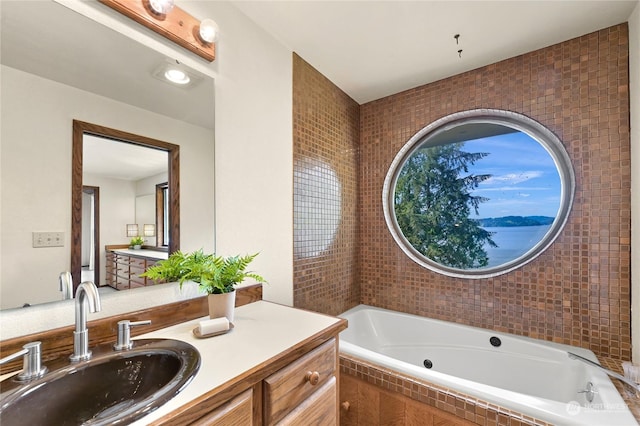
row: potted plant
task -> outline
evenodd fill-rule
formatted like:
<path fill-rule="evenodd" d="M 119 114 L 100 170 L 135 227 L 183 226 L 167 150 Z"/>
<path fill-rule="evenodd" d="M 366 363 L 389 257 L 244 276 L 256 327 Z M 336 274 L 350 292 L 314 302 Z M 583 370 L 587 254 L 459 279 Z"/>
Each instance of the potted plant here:
<path fill-rule="evenodd" d="M 133 237 L 130 242 L 130 246 L 134 249 L 141 249 L 141 248 L 144 243 L 144 239 L 140 236 L 135 236 L 137 237 Z"/>
<path fill-rule="evenodd" d="M 212 254 L 205 254 L 202 249 L 191 253 L 174 252 L 165 260 L 159 262 L 141 275 L 156 281 L 163 280 L 168 282 L 177 281 L 182 285 L 185 281 L 192 281 L 198 283 L 200 289 L 208 295 L 209 309 L 210 318 L 226 317 L 233 323 L 235 300 L 235 287 L 247 278 L 252 278 L 260 282 L 266 282 L 263 277 L 251 271 L 245 270 L 258 253 L 252 255 L 223 257 Z"/>

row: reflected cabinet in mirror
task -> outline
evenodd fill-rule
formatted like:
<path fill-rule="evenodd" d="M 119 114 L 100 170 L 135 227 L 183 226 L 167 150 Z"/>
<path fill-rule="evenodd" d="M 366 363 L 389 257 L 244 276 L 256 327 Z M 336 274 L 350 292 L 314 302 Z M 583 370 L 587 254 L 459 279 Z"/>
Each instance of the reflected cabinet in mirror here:
<path fill-rule="evenodd" d="M 138 233 L 149 247 L 159 247 L 166 252 L 178 249 L 214 251 L 214 87 L 212 78 L 140 43 L 132 24 L 128 37 L 99 22 L 110 22 L 111 10 L 98 2 L 2 1 L 0 15 L 1 70 L 0 207 L 0 306 L 4 325 L 7 312 L 27 311 L 36 316 L 41 312 L 39 304 L 65 303 L 57 278 L 64 271 L 72 271 L 75 286 L 81 281 L 81 264 L 100 263 L 94 278 L 102 286 L 104 315 L 108 315 L 112 307 L 105 287 L 105 245 L 128 247 L 132 238 L 126 233 L 126 224 L 139 224 Z M 116 181 L 125 179 L 106 170 L 83 170 L 83 166 L 106 166 L 110 157 L 125 157 L 130 162 L 125 171 L 132 175 L 142 172 L 157 151 L 165 156 L 163 170 L 156 173 L 155 178 L 127 177 L 126 191 L 110 192 Z M 191 84 L 178 86 L 162 79 L 166 66 L 178 66 L 191 76 Z M 144 195 L 157 200 L 156 191 L 163 191 L 167 195 L 166 220 L 158 220 L 155 206 L 143 205 Z M 96 161 L 81 147 L 98 138 L 105 146 Z M 141 147 L 150 155 L 117 154 L 118 145 Z M 89 204 L 100 203 L 95 212 L 82 219 L 83 192 Z M 55 233 L 54 245 L 36 247 L 37 238 Z M 83 222 L 89 230 L 84 236 L 89 248 L 82 259 Z M 145 288 L 143 300 L 154 303 L 153 289 Z M 110 293 L 127 294 L 135 301 L 139 290 L 119 292 L 110 289 Z M 71 8 L 85 12 L 89 8 L 91 19 Z M 139 198 L 140 212 L 135 210 Z"/>

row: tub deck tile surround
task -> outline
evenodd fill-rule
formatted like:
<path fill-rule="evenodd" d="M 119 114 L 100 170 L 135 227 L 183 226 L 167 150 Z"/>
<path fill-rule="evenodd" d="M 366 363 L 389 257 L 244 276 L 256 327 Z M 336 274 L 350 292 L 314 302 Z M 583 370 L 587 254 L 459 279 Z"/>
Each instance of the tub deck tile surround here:
<path fill-rule="evenodd" d="M 539 426 L 549 426 L 550 424 L 546 422 L 450 389 L 445 388 L 387 369 L 350 355 L 340 354 L 340 374 L 353 377 L 392 392 L 400 394 L 419 402 L 441 410 L 481 426 L 497 425 L 506 426 L 524 425 Z M 619 381 L 614 380 L 615 385 L 637 420 L 640 422 L 640 401 L 629 394 Z M 622 362 L 616 359 L 600 357 L 601 364 L 605 367 L 622 374 Z"/>
<path fill-rule="evenodd" d="M 631 394 L 630 390 L 618 380 L 613 380 L 613 382 L 632 413 L 638 422 L 640 423 L 640 399 Z M 602 366 L 623 375 L 622 361 L 617 359 L 604 357 L 598 357 Z"/>

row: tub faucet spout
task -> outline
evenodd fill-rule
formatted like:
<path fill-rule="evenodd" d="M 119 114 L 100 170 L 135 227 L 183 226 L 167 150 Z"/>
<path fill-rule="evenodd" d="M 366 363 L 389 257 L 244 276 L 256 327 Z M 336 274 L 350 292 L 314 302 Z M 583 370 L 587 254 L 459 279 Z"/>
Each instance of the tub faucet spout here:
<path fill-rule="evenodd" d="M 76 290 L 75 305 L 75 320 L 74 343 L 74 353 L 70 356 L 71 362 L 77 362 L 91 358 L 91 352 L 88 348 L 89 339 L 87 325 L 87 307 L 92 313 L 101 311 L 101 306 L 99 294 L 97 288 L 93 282 L 88 281 L 80 284 Z"/>
<path fill-rule="evenodd" d="M 601 365 L 581 356 L 567 351 L 569 358 L 577 360 L 582 362 L 586 364 L 599 369 L 603 371 L 610 376 L 622 382 L 634 390 L 636 396 L 640 395 L 640 385 L 615 372 L 605 368 L 601 366 Z"/>

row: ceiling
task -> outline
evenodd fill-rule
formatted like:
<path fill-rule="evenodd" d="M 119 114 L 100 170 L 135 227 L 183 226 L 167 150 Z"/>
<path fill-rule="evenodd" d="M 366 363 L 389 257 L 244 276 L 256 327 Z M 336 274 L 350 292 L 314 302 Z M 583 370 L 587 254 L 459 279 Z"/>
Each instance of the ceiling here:
<path fill-rule="evenodd" d="M 307 61 L 360 104 L 548 46 L 626 21 L 639 1 L 598 0 L 542 1 L 374 1 L 254 1 L 238 0 L 233 2 L 238 9 L 286 46 Z M 456 44 L 455 34 L 460 35 Z"/>
<path fill-rule="evenodd" d="M 104 178 L 132 181 L 136 181 L 163 173 L 167 173 L 169 161 L 168 153 L 165 151 L 124 142 L 120 142 L 91 135 L 83 135 L 83 170 L 87 173 Z"/>

